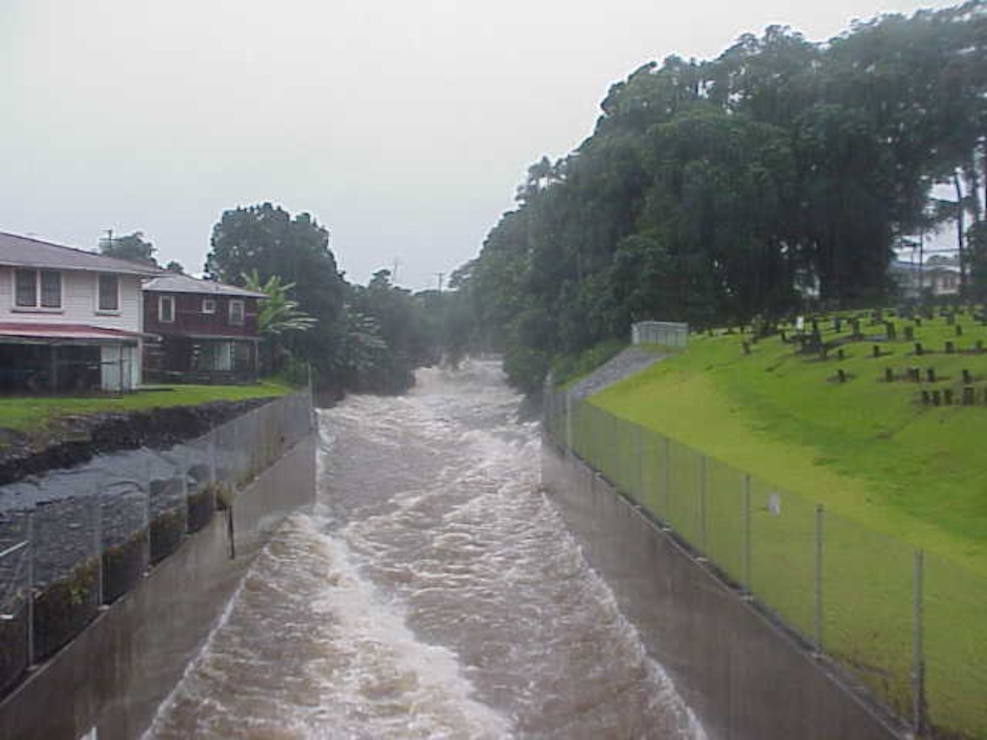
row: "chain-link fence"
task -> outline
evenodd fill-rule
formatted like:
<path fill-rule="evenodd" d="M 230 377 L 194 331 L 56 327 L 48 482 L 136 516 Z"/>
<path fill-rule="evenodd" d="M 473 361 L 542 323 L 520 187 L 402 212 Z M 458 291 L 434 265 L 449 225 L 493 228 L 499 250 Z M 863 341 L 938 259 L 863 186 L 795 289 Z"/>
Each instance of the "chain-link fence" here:
<path fill-rule="evenodd" d="M 824 506 L 740 471 L 676 441 L 562 393 L 546 394 L 545 429 L 557 444 L 574 452 L 700 555 L 709 559 L 726 579 L 797 633 L 811 650 L 832 659 L 900 715 L 909 719 L 919 735 L 965 738 L 987 738 L 987 578 L 827 511 Z"/>
<path fill-rule="evenodd" d="M 271 401 L 213 429 L 205 435 L 165 449 L 144 448 L 102 455 L 71 469 L 56 470 L 0 487 L 0 697 L 16 685 L 31 665 L 47 659 L 82 630 L 96 616 L 101 605 L 111 603 L 132 589 L 151 567 L 175 551 L 187 536 L 208 524 L 216 510 L 234 501 L 235 490 L 254 478 L 315 429 L 315 418 L 308 394 L 295 394 Z"/>

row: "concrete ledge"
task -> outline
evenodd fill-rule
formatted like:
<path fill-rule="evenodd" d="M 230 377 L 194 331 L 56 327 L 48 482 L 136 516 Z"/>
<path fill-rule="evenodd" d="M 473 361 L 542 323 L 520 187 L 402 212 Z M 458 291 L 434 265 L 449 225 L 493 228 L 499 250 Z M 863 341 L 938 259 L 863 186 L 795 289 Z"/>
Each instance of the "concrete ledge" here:
<path fill-rule="evenodd" d="M 637 628 L 648 650 L 673 678 L 680 693 L 699 718 L 712 740 L 830 740 L 837 738 L 884 740 L 909 736 L 895 720 L 851 690 L 838 677 L 794 639 L 723 582 L 584 463 L 547 442 L 543 444 L 543 481 L 572 531 L 580 541 L 588 560 L 610 584 L 625 615 Z"/>
<path fill-rule="evenodd" d="M 142 583 L 107 609 L 74 640 L 35 672 L 0 704 L 0 737 L 75 740 L 96 726 L 100 740 L 138 737 L 149 725 L 157 708 L 177 683 L 190 660 L 195 657 L 253 559 L 271 533 L 287 514 L 314 502 L 316 480 L 316 436 L 305 438 L 239 493 L 230 511 L 218 512 L 207 526 L 187 539 L 176 552 L 153 569 Z M 230 559 L 229 523 L 232 517 L 236 558 Z"/>

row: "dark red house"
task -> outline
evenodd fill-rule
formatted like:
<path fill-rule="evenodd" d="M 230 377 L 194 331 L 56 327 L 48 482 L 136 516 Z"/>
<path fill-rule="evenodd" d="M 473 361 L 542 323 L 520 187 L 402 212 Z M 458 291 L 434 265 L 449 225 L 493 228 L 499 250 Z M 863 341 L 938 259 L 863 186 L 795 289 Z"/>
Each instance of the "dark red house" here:
<path fill-rule="evenodd" d="M 147 343 L 143 357 L 146 382 L 180 382 L 213 383 L 248 382 L 257 379 L 259 338 L 257 331 L 258 302 L 266 297 L 263 293 L 178 274 L 170 274 L 149 279 L 143 286 L 144 332 L 161 336 L 161 342 Z"/>

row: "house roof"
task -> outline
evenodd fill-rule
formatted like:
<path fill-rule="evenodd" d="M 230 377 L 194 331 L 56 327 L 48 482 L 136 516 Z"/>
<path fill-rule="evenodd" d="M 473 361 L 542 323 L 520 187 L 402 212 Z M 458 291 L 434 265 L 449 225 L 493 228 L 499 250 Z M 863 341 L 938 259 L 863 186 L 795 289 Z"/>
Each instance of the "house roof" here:
<path fill-rule="evenodd" d="M 200 279 L 185 275 L 174 273 L 155 277 L 143 283 L 143 290 L 151 292 L 186 293 L 209 295 L 222 295 L 240 297 L 268 298 L 265 293 L 250 290 L 213 281 Z"/>
<path fill-rule="evenodd" d="M 137 263 L 96 254 L 31 238 L 0 232 L 0 265 L 46 269 L 78 270 L 146 276 L 159 274 L 159 269 Z"/>
<path fill-rule="evenodd" d="M 941 273 L 946 272 L 960 274 L 960 268 L 955 265 L 936 263 L 931 263 L 926 262 L 924 265 L 900 260 L 895 260 L 890 264 L 890 269 L 905 272 L 922 272 L 926 273 L 937 272 Z"/>
<path fill-rule="evenodd" d="M 140 337 L 149 335 L 117 329 L 96 327 L 87 325 L 63 323 L 59 324 L 16 322 L 0 322 L 0 342 L 5 338 L 55 340 L 59 339 L 82 340 L 134 340 Z"/>

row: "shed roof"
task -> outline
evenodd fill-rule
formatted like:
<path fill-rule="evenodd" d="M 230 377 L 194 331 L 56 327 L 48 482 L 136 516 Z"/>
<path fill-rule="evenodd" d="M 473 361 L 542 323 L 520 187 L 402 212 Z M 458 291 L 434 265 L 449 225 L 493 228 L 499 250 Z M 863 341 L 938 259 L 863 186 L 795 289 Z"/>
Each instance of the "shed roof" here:
<path fill-rule="evenodd" d="M 161 271 L 157 268 L 51 243 L 32 238 L 0 232 L 0 265 L 44 269 L 77 270 L 145 276 L 156 275 Z"/>
<path fill-rule="evenodd" d="M 143 283 L 143 290 L 151 292 L 188 293 L 210 295 L 223 295 L 239 297 L 245 297 L 268 298 L 265 293 L 250 290 L 213 281 L 200 279 L 178 273 L 171 273 L 163 275 L 159 275 Z"/>

